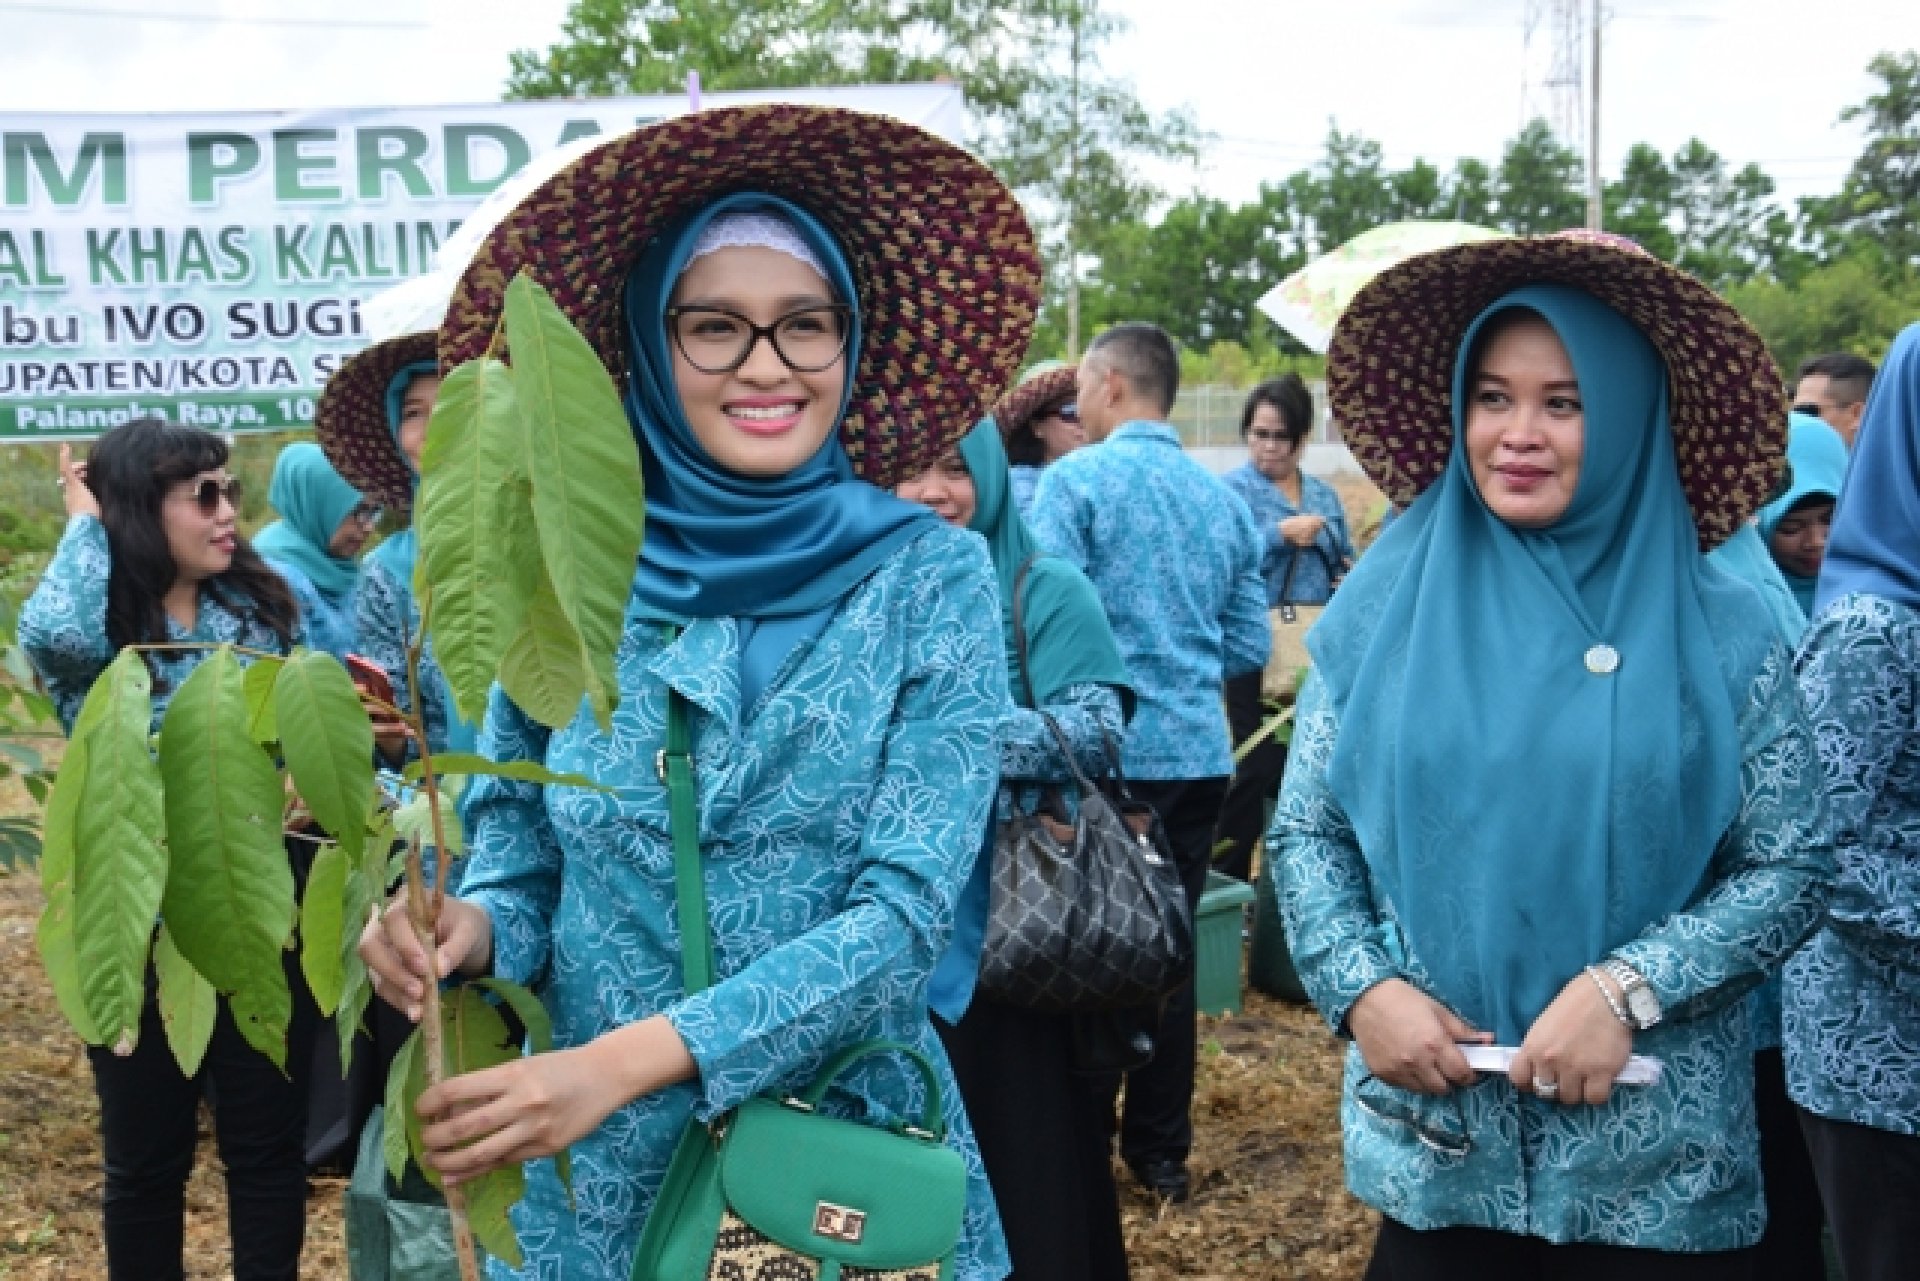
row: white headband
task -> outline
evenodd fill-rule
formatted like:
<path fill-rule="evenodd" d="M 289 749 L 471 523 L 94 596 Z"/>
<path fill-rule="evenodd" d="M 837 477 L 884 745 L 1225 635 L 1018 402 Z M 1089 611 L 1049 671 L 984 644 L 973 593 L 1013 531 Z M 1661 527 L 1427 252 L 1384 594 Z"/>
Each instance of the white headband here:
<path fill-rule="evenodd" d="M 682 274 L 703 256 L 730 247 L 765 247 L 786 255 L 810 267 L 825 280 L 830 280 L 825 267 L 791 221 L 777 214 L 743 212 L 724 214 L 709 222 L 698 237 L 682 269 Z"/>

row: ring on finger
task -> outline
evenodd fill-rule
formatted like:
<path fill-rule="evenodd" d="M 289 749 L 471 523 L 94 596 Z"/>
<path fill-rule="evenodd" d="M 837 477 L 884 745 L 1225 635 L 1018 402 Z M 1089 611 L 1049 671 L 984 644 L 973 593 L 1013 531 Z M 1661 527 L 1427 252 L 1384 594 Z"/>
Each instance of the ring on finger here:
<path fill-rule="evenodd" d="M 1533 1092 L 1542 1099 L 1551 1100 L 1557 1099 L 1560 1088 L 1558 1081 L 1535 1076 L 1532 1081 Z"/>

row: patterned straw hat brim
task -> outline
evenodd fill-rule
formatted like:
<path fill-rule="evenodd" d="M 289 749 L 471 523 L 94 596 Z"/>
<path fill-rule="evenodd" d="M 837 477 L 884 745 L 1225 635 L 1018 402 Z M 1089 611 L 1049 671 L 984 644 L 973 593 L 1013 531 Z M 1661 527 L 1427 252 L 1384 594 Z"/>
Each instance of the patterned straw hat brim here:
<path fill-rule="evenodd" d="M 1736 310 L 1695 277 L 1611 238 L 1567 234 L 1475 242 L 1413 257 L 1383 272 L 1358 293 L 1337 324 L 1328 352 L 1327 381 L 1332 414 L 1360 466 L 1391 501 L 1405 507 L 1442 475 L 1453 447 L 1452 381 L 1460 343 L 1473 319 L 1501 296 L 1529 283 L 1562 283 L 1591 293 L 1637 326 L 1656 347 L 1668 367 L 1672 433 L 1677 466 L 1703 552 L 1725 541 L 1764 504 L 1775 485 L 1786 448 L 1788 403 L 1784 385 L 1763 341 Z"/>
<path fill-rule="evenodd" d="M 1001 431 L 1003 439 L 1009 439 L 1041 418 L 1074 400 L 1077 393 L 1077 365 L 1065 365 L 1028 378 L 1003 397 L 993 411 L 993 416 Z"/>
<path fill-rule="evenodd" d="M 617 381 L 625 381 L 624 282 L 649 241 L 679 216 L 734 191 L 758 191 L 784 197 L 816 214 L 845 248 L 858 290 L 864 335 L 841 437 L 856 474 L 884 489 L 926 468 L 962 436 L 1009 383 L 1026 349 L 1040 299 L 1041 264 L 1030 226 L 1014 195 L 988 167 L 958 147 L 897 119 L 840 109 L 765 104 L 694 113 L 615 138 L 566 167 L 528 196 L 482 243 L 456 290 L 440 333 L 440 361 L 449 369 L 488 350 L 507 286 L 523 268 L 544 287 L 594 347 Z"/>
<path fill-rule="evenodd" d="M 436 360 L 436 333 L 425 331 L 390 339 L 365 349 L 344 362 L 327 381 L 315 412 L 315 437 L 335 469 L 362 494 L 375 499 L 392 511 L 406 511 L 411 505 L 414 481 L 411 467 L 397 443 L 388 421 L 387 394 L 394 375 L 411 364 Z"/>

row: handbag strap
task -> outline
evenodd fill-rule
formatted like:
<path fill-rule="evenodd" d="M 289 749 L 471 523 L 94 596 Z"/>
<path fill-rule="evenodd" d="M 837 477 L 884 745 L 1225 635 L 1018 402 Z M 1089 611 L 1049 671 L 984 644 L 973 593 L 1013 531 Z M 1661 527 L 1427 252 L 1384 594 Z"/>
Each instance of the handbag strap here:
<path fill-rule="evenodd" d="M 713 983 L 714 964 L 699 849 L 697 796 L 692 766 L 689 715 L 686 696 L 669 686 L 666 744 L 656 760 L 657 770 L 668 791 L 670 828 L 674 858 L 677 905 L 681 924 L 683 985 L 687 994 L 702 990 Z"/>
<path fill-rule="evenodd" d="M 921 1052 L 901 1042 L 875 1039 L 856 1043 L 843 1049 L 826 1062 L 806 1089 L 793 1097 L 811 1108 L 819 1105 L 836 1079 L 861 1059 L 883 1054 L 896 1054 L 912 1065 L 923 1084 L 925 1097 L 919 1129 L 928 1137 L 937 1140 L 945 1135 L 945 1114 L 938 1077 L 930 1061 Z"/>
<path fill-rule="evenodd" d="M 1301 552 L 1312 551 L 1327 569 L 1329 579 L 1333 578 L 1333 565 L 1331 559 L 1316 541 L 1307 548 L 1291 547 L 1292 552 L 1280 586 L 1279 597 L 1276 607 L 1280 610 L 1283 622 L 1290 623 L 1296 621 L 1295 604 L 1290 598 L 1294 576 L 1301 559 Z"/>
<path fill-rule="evenodd" d="M 1023 687 L 1030 705 L 1037 709 L 1038 697 L 1031 680 L 1029 668 L 1029 649 L 1027 635 L 1024 625 L 1024 586 L 1029 570 L 1042 553 L 1036 550 L 1025 559 L 1017 570 L 1012 589 L 1011 609 L 1016 648 L 1016 658 Z"/>

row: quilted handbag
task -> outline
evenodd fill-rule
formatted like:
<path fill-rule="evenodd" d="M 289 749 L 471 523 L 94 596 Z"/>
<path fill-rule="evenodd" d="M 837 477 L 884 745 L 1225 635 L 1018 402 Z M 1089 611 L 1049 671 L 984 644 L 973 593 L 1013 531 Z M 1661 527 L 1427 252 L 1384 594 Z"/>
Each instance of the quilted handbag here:
<path fill-rule="evenodd" d="M 1097 785 L 1081 769 L 1057 721 L 1041 712 L 1078 789 L 1077 813 L 1069 820 L 1055 798 L 1046 798 L 1034 813 L 1019 813 L 998 827 L 993 854 L 989 910 L 980 965 L 979 988 L 997 1001 L 1036 1009 L 1085 1012 L 1155 1005 L 1184 982 L 1193 965 L 1193 930 L 1183 890 L 1157 815 L 1127 793 L 1114 743 L 1106 743 L 1107 778 Z M 1014 594 L 1014 627 L 1023 679 L 1028 666 L 1018 578 Z"/>
<path fill-rule="evenodd" d="M 872 1040 L 848 1047 L 827 1063 L 808 1089 L 788 1097 L 755 1097 L 712 1123 L 688 1122 L 639 1241 L 631 1281 L 950 1281 L 965 1208 L 966 1170 L 960 1154 L 944 1143 L 944 1119 L 937 1079 L 929 1062 L 908 1045 Z M 671 691 L 666 745 L 658 763 L 669 794 L 686 989 L 696 992 L 712 982 L 712 953 L 697 841 L 697 819 L 685 701 Z M 926 1101 L 917 1122 L 886 1128 L 825 1115 L 818 1109 L 834 1081 L 858 1061 L 883 1053 L 899 1057 L 919 1073 Z"/>

